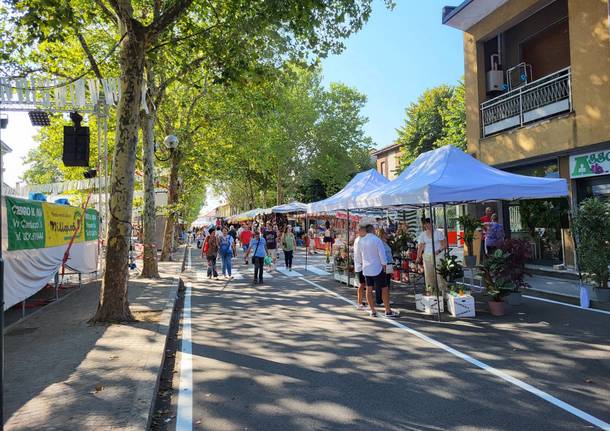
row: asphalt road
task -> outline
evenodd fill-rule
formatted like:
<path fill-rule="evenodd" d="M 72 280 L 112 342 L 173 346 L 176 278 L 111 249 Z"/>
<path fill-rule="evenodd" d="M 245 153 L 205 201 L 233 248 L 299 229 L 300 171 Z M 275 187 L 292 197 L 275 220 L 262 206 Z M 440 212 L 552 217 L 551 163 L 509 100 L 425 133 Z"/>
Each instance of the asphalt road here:
<path fill-rule="evenodd" d="M 244 278 L 231 281 L 208 281 L 202 272 L 203 264 L 193 254 L 191 275 L 192 421 L 188 421 L 192 429 L 211 430 L 577 430 L 596 428 L 581 417 L 542 398 L 455 354 L 440 348 L 424 336 L 417 336 L 380 318 L 374 319 L 333 294 L 349 295 L 326 277 L 296 268 L 305 277 L 290 277 L 274 271 L 262 286 L 250 284 L 250 267 L 235 265 Z M 593 418 L 608 422 L 608 400 L 596 400 L 607 393 L 607 387 L 588 394 L 583 392 L 581 404 L 572 393 L 572 404 L 586 414 L 590 398 L 607 409 Z M 459 334 L 454 326 L 451 331 L 431 332 L 426 335 L 461 350 L 460 342 L 450 342 Z M 537 380 L 529 377 L 528 368 L 524 366 L 517 378 L 536 387 Z M 500 357 L 488 358 L 481 351 L 478 360 L 500 361 Z M 561 373 L 554 373 L 557 387 L 562 387 Z M 561 400 L 562 391 L 552 392 L 553 400 Z M 317 269 L 324 269 L 320 257 L 314 259 Z M 425 321 L 420 321 L 418 331 L 425 332 Z M 541 357 L 540 369 L 544 367 L 549 358 Z M 304 263 L 300 255 L 294 265 L 299 267 Z M 607 358 L 602 358 L 598 363 L 607 368 Z M 186 386 L 178 392 L 190 393 Z M 512 364 L 519 370 L 519 362 Z"/>

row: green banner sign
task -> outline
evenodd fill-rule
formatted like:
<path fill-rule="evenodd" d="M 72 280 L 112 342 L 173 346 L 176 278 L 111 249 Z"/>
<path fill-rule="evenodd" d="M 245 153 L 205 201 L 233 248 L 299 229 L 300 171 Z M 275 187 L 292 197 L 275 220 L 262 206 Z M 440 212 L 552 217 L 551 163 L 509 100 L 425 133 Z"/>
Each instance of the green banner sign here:
<path fill-rule="evenodd" d="M 42 202 L 31 201 L 27 200 L 6 197 L 6 207 L 8 234 L 8 250 L 16 250 L 40 248 L 45 248 L 45 232 Z"/>
<path fill-rule="evenodd" d="M 98 212 L 92 209 L 87 209 L 85 213 L 85 241 L 97 240 L 99 236 L 99 221 Z"/>
<path fill-rule="evenodd" d="M 99 235 L 99 219 L 97 211 L 91 209 L 87 209 L 84 217 L 81 216 L 82 212 L 81 208 L 15 198 L 7 197 L 5 199 L 7 216 L 8 250 L 18 250 L 33 249 L 57 246 L 68 244 L 71 240 L 75 243 L 87 241 L 97 240 Z M 84 226 L 77 230 L 77 226 L 82 222 Z"/>

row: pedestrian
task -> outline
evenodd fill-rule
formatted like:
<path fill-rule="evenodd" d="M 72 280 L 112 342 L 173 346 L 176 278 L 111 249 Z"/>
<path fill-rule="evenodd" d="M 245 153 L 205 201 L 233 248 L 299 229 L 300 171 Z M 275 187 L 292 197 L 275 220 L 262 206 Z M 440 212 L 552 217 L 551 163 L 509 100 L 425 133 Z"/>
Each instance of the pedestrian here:
<path fill-rule="evenodd" d="M 234 240 L 233 236 L 228 234 L 228 230 L 225 226 L 222 231 L 223 232 L 223 236 L 219 238 L 219 254 L 221 258 L 222 266 L 222 271 L 223 277 L 232 279 L 232 264 L 231 260 L 233 256 L 234 248 Z"/>
<path fill-rule="evenodd" d="M 284 254 L 286 268 L 290 271 L 292 271 L 293 254 L 296 247 L 296 243 L 295 236 L 292 231 L 293 230 L 291 225 L 287 225 L 283 234 L 281 242 Z"/>
<path fill-rule="evenodd" d="M 264 240 L 265 238 L 268 254 L 272 259 L 272 267 L 275 267 L 277 248 L 278 239 L 277 226 L 272 227 L 268 221 L 267 228 L 264 234 Z"/>
<path fill-rule="evenodd" d="M 251 251 L 252 253 L 252 263 L 254 266 L 254 277 L 253 284 L 263 284 L 263 277 L 264 259 L 267 255 L 267 249 L 265 240 L 257 229 L 253 235 L 252 239 L 249 244 L 249 246 L 245 253 L 244 263 L 248 265 L 248 257 Z"/>
<path fill-rule="evenodd" d="M 326 220 L 324 233 L 323 237 L 323 241 L 325 246 L 325 250 L 326 260 L 328 264 L 330 261 L 330 257 L 332 253 L 332 247 L 334 240 L 334 232 L 329 221 Z"/>
<path fill-rule="evenodd" d="M 360 310 L 364 310 L 364 298 L 365 288 L 366 282 L 365 277 L 362 272 L 362 265 L 358 262 L 354 260 L 354 266 L 355 274 L 358 280 L 357 297 L 357 308 Z M 357 236 L 354 241 L 354 253 L 357 248 L 360 240 L 362 238 L 366 235 L 366 228 L 364 224 L 360 224 L 359 227 Z"/>
<path fill-rule="evenodd" d="M 367 303 L 370 309 L 370 317 L 377 317 L 375 305 L 373 298 L 373 289 L 381 289 L 385 312 L 386 317 L 394 318 L 399 315 L 390 308 L 388 291 L 386 283 L 386 270 L 387 260 L 385 251 L 381 239 L 374 234 L 374 226 L 371 224 L 365 224 L 366 235 L 359 240 L 354 249 L 354 261 L 362 271 L 365 278 Z"/>
<path fill-rule="evenodd" d="M 200 249 L 202 248 L 205 237 L 203 230 L 199 230 L 197 234 L 196 241 L 196 246 L 199 250 Z"/>
<path fill-rule="evenodd" d="M 315 223 L 312 223 L 309 228 L 307 233 L 308 237 L 308 252 L 310 255 L 317 254 L 315 250 L 315 238 L 316 236 Z"/>
<path fill-rule="evenodd" d="M 246 225 L 241 233 L 239 237 L 242 248 L 245 253 L 248 248 L 253 235 L 253 233 L 249 225 Z"/>
<path fill-rule="evenodd" d="M 233 238 L 232 245 L 233 256 L 236 256 L 236 252 L 237 252 L 236 248 L 237 238 L 237 230 L 236 230 L 234 225 L 230 225 L 229 227 L 228 234 L 229 235 Z"/>
<path fill-rule="evenodd" d="M 388 293 L 388 301 L 389 298 L 393 268 L 394 257 L 391 248 L 388 243 L 388 232 L 384 229 L 379 229 L 378 236 L 382 241 L 386 257 L 386 282 Z M 376 305 L 383 305 L 382 291 L 380 289 L 376 289 L 375 293 L 376 295 Z M 389 301 L 390 305 L 392 305 L 392 301 Z"/>
<path fill-rule="evenodd" d="M 434 229 L 434 248 L 432 244 L 432 227 L 430 218 L 426 218 L 422 220 L 424 228 L 418 238 L 417 259 L 417 263 L 423 263 L 424 269 L 424 277 L 426 286 L 434 287 L 434 277 L 437 277 L 437 284 L 439 288 L 443 287 L 445 284 L 443 278 L 438 274 L 434 265 L 434 255 L 440 255 L 447 247 L 447 243 L 445 239 L 443 230 L 439 229 Z"/>
<path fill-rule="evenodd" d="M 202 257 L 205 255 L 207 262 L 208 267 L 207 270 L 207 275 L 208 279 L 213 276 L 215 280 L 219 277 L 216 268 L 216 261 L 219 247 L 218 240 L 215 227 L 211 227 L 209 231 L 209 235 L 205 239 L 202 249 Z"/>
<path fill-rule="evenodd" d="M 496 213 L 491 215 L 490 222 L 488 225 L 485 237 L 485 245 L 486 251 L 488 256 L 494 254 L 496 250 L 502 246 L 504 242 L 505 236 L 504 229 L 502 225 L 498 223 L 498 217 Z"/>

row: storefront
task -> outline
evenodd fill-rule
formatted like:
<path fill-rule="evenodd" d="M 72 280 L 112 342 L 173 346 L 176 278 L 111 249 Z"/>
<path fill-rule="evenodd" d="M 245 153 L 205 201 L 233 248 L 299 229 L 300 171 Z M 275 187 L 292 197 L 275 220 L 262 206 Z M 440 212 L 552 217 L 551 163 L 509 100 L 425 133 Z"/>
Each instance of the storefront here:
<path fill-rule="evenodd" d="M 610 200 L 610 144 L 608 149 L 581 154 L 573 155 L 569 156 L 569 164 L 570 178 L 575 182 L 576 198 L 578 203 L 587 198 L 592 197 L 597 197 L 603 199 Z"/>

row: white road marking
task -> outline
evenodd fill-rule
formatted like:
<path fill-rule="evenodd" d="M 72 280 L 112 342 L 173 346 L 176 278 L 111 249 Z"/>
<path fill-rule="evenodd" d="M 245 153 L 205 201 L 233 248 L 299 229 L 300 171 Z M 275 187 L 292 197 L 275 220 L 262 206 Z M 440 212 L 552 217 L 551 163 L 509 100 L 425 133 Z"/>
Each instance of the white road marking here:
<path fill-rule="evenodd" d="M 547 299 L 528 295 L 521 295 L 525 298 L 544 302 L 556 304 L 568 307 L 575 308 L 585 311 L 589 311 L 594 312 L 610 315 L 610 311 L 591 308 L 583 308 L 578 305 Z"/>
<path fill-rule="evenodd" d="M 281 273 L 286 276 L 291 277 L 303 277 L 303 274 L 300 273 L 294 270 L 290 271 L 287 268 L 283 267 L 277 267 L 277 271 Z"/>
<path fill-rule="evenodd" d="M 311 272 L 317 275 L 325 276 L 329 276 L 331 274 L 330 273 L 324 270 L 312 265 L 308 265 L 306 270 Z M 305 267 L 303 266 L 299 266 L 298 269 L 305 269 Z"/>
<path fill-rule="evenodd" d="M 472 357 L 407 326 L 395 320 L 383 317 L 388 323 L 404 330 L 420 339 L 457 357 L 502 379 L 507 382 L 527 391 L 536 396 L 589 423 L 600 428 L 605 431 L 610 431 L 610 424 L 583 411 L 527 383 Z M 335 292 L 305 278 L 300 279 L 354 306 L 357 304 L 353 301 Z"/>
<path fill-rule="evenodd" d="M 187 282 L 186 287 L 184 303 L 182 332 L 180 368 L 178 399 L 176 426 L 176 431 L 189 431 L 193 429 L 193 387 L 192 364 L 191 320 L 191 294 L 192 284 Z"/>

